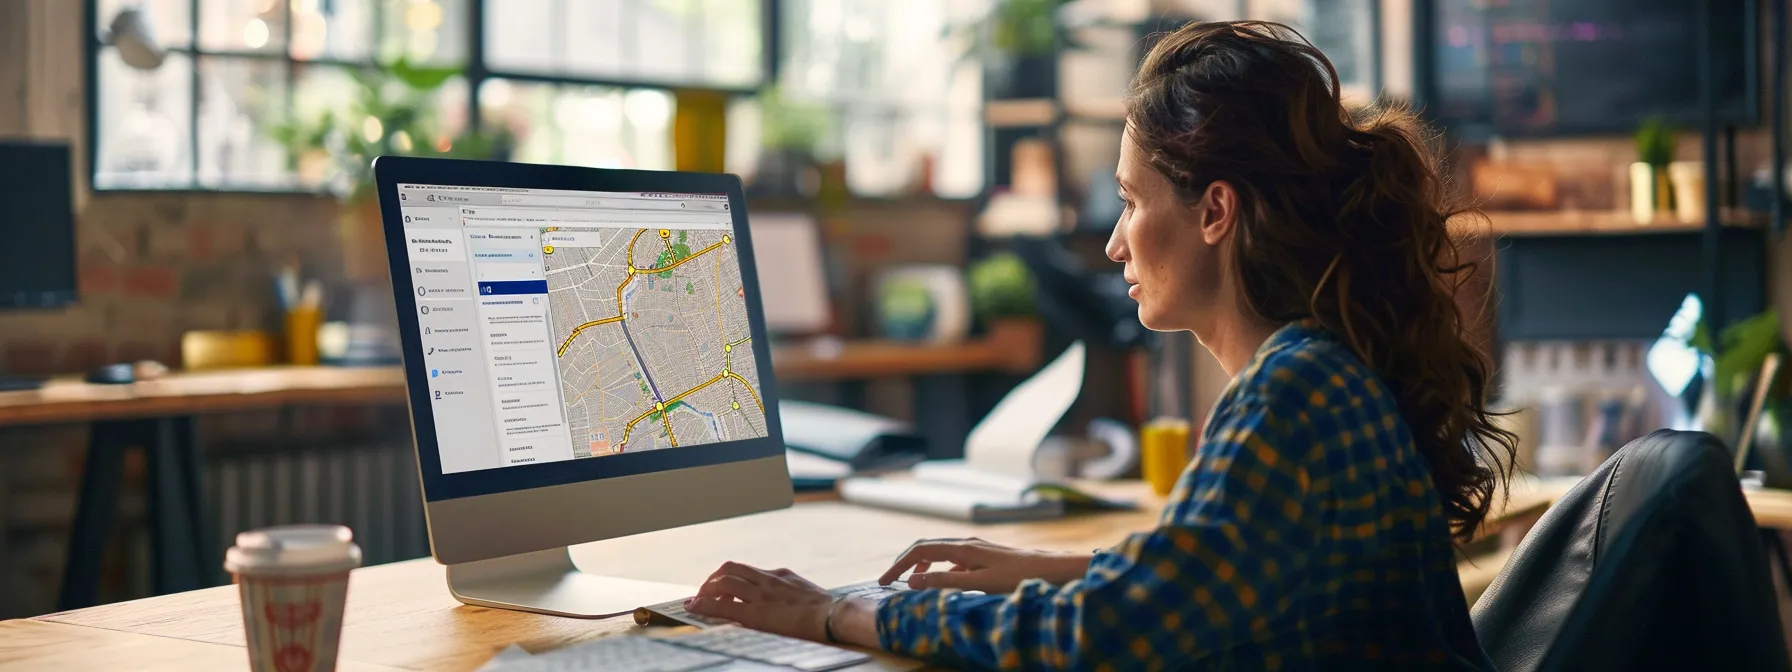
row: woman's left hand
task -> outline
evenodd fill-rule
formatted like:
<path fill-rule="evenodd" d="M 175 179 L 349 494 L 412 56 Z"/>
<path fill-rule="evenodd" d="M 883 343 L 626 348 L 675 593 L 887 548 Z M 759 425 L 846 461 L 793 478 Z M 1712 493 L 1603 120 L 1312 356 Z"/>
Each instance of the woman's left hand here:
<path fill-rule="evenodd" d="M 818 641 L 826 641 L 828 613 L 835 599 L 828 591 L 786 569 L 764 570 L 728 561 L 707 579 L 695 596 L 686 602 L 686 609 L 695 614 L 731 620 L 753 629 Z"/>

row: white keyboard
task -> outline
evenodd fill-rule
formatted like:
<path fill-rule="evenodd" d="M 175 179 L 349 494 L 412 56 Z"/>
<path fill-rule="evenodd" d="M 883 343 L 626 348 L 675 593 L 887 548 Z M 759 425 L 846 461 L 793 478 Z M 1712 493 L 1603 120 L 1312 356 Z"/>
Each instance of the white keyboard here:
<path fill-rule="evenodd" d="M 718 626 L 667 639 L 672 643 L 738 658 L 791 668 L 805 672 L 818 672 L 837 669 L 869 661 L 870 655 L 819 643 L 733 626 Z"/>
<path fill-rule="evenodd" d="M 871 658 L 866 654 L 818 643 L 732 626 L 720 626 L 685 635 L 660 639 L 629 635 L 613 636 L 506 663 L 495 668 L 495 672 L 781 672 L 823 672 L 868 662 Z"/>
<path fill-rule="evenodd" d="M 505 663 L 495 668 L 495 672 L 581 672 L 585 671 L 674 672 L 700 670 L 720 672 L 736 661 L 727 656 L 706 651 L 675 646 L 652 638 L 622 635 L 608 637 Z"/>

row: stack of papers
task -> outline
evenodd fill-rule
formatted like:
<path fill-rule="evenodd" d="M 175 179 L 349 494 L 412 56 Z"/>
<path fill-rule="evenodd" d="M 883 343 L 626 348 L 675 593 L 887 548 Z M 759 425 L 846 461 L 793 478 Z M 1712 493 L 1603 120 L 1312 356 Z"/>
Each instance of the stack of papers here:
<path fill-rule="evenodd" d="M 851 503 L 987 524 L 1061 517 L 1072 506 L 1112 509 L 1133 509 L 1133 502 L 1102 499 L 1078 490 L 1065 483 L 1039 480 L 1033 461 L 1040 445 L 1079 396 L 1084 373 L 1085 349 L 1078 341 L 1042 370 L 1012 391 L 970 432 L 965 445 L 965 459 L 922 462 L 909 475 L 844 479 L 839 487 L 842 498 Z"/>

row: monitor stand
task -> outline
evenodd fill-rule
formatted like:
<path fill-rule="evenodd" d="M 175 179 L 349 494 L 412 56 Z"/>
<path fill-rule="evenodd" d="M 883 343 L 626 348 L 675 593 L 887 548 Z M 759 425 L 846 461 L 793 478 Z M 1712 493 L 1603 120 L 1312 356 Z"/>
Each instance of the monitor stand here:
<path fill-rule="evenodd" d="M 691 596 L 696 592 L 692 587 L 587 574 L 575 567 L 565 546 L 546 550 L 466 563 L 447 565 L 447 579 L 451 593 L 461 602 L 472 605 L 576 618 L 601 618 L 630 613 L 639 608 Z"/>

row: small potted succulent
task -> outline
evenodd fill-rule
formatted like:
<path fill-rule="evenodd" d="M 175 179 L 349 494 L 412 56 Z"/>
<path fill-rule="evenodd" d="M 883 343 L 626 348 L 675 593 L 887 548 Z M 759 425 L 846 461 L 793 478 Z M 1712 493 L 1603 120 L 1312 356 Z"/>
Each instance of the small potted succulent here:
<path fill-rule="evenodd" d="M 1673 161 L 1677 142 L 1676 129 L 1659 119 L 1649 119 L 1639 128 L 1635 137 L 1637 160 L 1629 166 L 1632 212 L 1637 223 L 1648 224 L 1656 218 L 1674 210 L 1674 193 L 1668 167 Z"/>
<path fill-rule="evenodd" d="M 985 329 L 989 340 L 998 344 L 1007 352 L 1013 353 L 1017 366 L 1023 366 L 1034 361 L 1042 346 L 1043 328 L 1037 317 L 1034 279 L 1023 261 L 1016 254 L 1004 252 L 992 255 L 972 265 L 969 270 L 969 288 L 974 313 Z"/>
<path fill-rule="evenodd" d="M 947 34 L 966 43 L 965 60 L 980 62 L 985 71 L 989 99 L 1043 98 L 1054 95 L 1056 88 L 1056 58 L 1061 44 L 1068 44 L 1067 36 L 1058 18 L 1058 12 L 1066 0 L 998 0 L 985 15 L 973 22 L 947 27 Z"/>
<path fill-rule="evenodd" d="M 763 149 L 749 187 L 756 197 L 777 198 L 816 197 L 823 179 L 819 167 L 824 161 L 823 155 L 833 128 L 832 118 L 827 107 L 808 101 L 795 100 L 775 86 L 763 90 L 759 96 Z"/>

